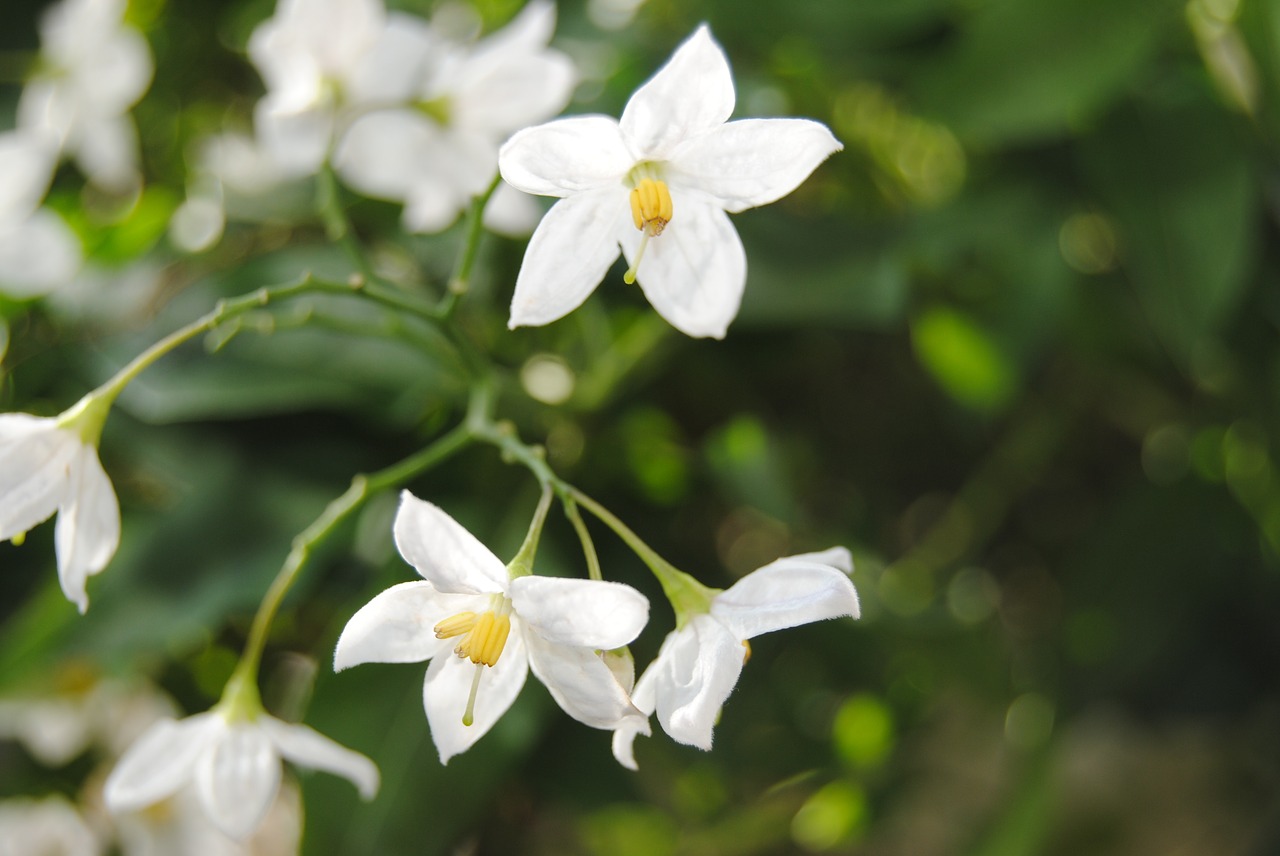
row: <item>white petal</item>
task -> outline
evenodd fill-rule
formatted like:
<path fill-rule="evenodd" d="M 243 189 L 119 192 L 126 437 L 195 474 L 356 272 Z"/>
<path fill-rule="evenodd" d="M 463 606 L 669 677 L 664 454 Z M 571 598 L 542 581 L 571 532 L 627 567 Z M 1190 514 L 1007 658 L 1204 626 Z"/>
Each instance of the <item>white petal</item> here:
<path fill-rule="evenodd" d="M 740 238 L 726 213 L 696 195 L 672 188 L 673 218 L 661 235 L 650 239 L 637 272 L 637 281 L 658 313 L 675 327 L 690 336 L 722 338 L 738 311 L 746 281 L 746 259 Z M 624 231 L 623 252 L 633 262 L 641 239 L 641 231 L 629 228 Z"/>
<path fill-rule="evenodd" d="M 393 11 L 387 15 L 386 24 L 373 47 L 360 57 L 348 81 L 347 95 L 354 103 L 377 103 L 388 104 L 409 102 L 420 94 L 420 88 L 437 59 L 436 53 L 443 47 L 428 23 L 414 15 Z"/>
<path fill-rule="evenodd" d="M 728 123 L 681 146 L 666 165 L 666 176 L 671 183 L 696 188 L 708 194 L 725 210 L 735 212 L 770 203 L 792 192 L 824 160 L 842 147 L 824 124 L 805 119 L 752 119 Z"/>
<path fill-rule="evenodd" d="M 555 4 L 546 0 L 531 0 L 507 25 L 483 39 L 477 47 L 479 52 L 496 53 L 530 52 L 546 46 L 549 42 L 555 29 L 556 19 L 556 9 Z"/>
<path fill-rule="evenodd" d="M 619 254 L 618 236 L 624 214 L 630 216 L 624 190 L 620 187 L 580 194 L 560 200 L 548 212 L 531 237 L 517 280 L 512 301 L 509 327 L 542 325 L 557 320 L 577 308 L 598 285 Z"/>
<path fill-rule="evenodd" d="M 225 724 L 210 747 L 198 760 L 195 776 L 198 795 L 207 815 L 219 829 L 233 838 L 242 840 L 252 833 L 266 814 L 278 791 L 281 775 L 281 760 L 266 732 L 255 722 Z"/>
<path fill-rule="evenodd" d="M 212 195 L 191 195 L 179 206 L 170 219 L 169 238 L 177 248 L 187 253 L 198 253 L 210 248 L 220 239 L 225 228 L 226 216 L 221 199 Z"/>
<path fill-rule="evenodd" d="M 655 709 L 656 702 L 655 691 L 659 669 L 652 662 L 637 683 L 631 695 L 632 704 L 644 715 L 643 719 L 628 718 L 614 731 L 611 748 L 616 760 L 625 767 L 634 770 L 638 769 L 634 756 L 634 740 L 638 735 L 651 736 L 649 717 Z"/>
<path fill-rule="evenodd" d="M 554 644 L 531 632 L 526 635 L 531 668 L 563 710 L 579 722 L 599 729 L 614 729 L 626 726 L 638 730 L 645 716 L 633 706 L 628 695 L 597 651 L 587 648 Z"/>
<path fill-rule="evenodd" d="M 735 100 L 734 88 L 727 59 L 706 26 L 702 25 L 679 47 L 665 66 L 632 95 L 620 119 L 622 132 L 636 160 L 664 160 L 680 143 L 711 130 L 725 122 L 733 112 Z"/>
<path fill-rule="evenodd" d="M 648 620 L 649 603 L 641 593 L 626 584 L 602 581 L 534 576 L 517 577 L 511 584 L 510 593 L 515 611 L 532 631 L 550 643 L 604 650 L 619 648 L 633 641 Z"/>
<path fill-rule="evenodd" d="M 506 591 L 508 579 L 505 564 L 467 530 L 437 506 L 417 498 L 407 491 L 403 491 L 393 529 L 395 542 L 402 557 L 441 592 L 461 594 L 499 593 Z"/>
<path fill-rule="evenodd" d="M 139 181 L 137 168 L 138 148 L 137 132 L 131 119 L 126 116 L 112 116 L 84 124 L 76 139 L 75 155 L 78 165 L 93 183 L 113 191 L 127 191 Z"/>
<path fill-rule="evenodd" d="M 342 137 L 334 155 L 334 166 L 344 182 L 360 193 L 377 198 L 399 201 L 406 199 L 424 171 L 439 155 L 439 128 L 423 114 L 408 110 L 383 110 L 367 114 L 356 120 Z"/>
<path fill-rule="evenodd" d="M 16 297 L 25 297 L 45 294 L 70 282 L 76 275 L 82 263 L 82 251 L 78 239 L 60 217 L 48 209 L 40 208 L 25 220 L 13 227 L 0 226 L 0 291 Z"/>
<path fill-rule="evenodd" d="M 300 766 L 332 773 L 346 778 L 355 785 L 364 800 L 370 800 L 376 795 L 379 785 L 379 773 L 375 764 L 364 755 L 347 748 L 305 725 L 287 723 L 265 715 L 256 720 L 283 757 Z"/>
<path fill-rule="evenodd" d="M 119 507 L 113 487 L 101 464 L 95 447 L 81 443 L 70 466 L 70 480 L 67 494 L 60 505 L 55 532 L 55 544 L 60 582 L 65 595 L 84 613 L 89 605 L 85 589 L 87 577 L 101 572 L 113 557 L 119 545 L 121 531 Z"/>
<path fill-rule="evenodd" d="M 741 639 L 820 620 L 860 615 L 857 594 L 845 568 L 852 565 L 847 549 L 837 548 L 824 553 L 782 558 L 751 573 L 714 598 L 710 613 Z"/>
<path fill-rule="evenodd" d="M 57 146 L 43 134 L 32 132 L 12 131 L 0 134 L 0 225 L 22 222 L 38 207 L 48 188 L 57 158 Z"/>
<path fill-rule="evenodd" d="M 166 717 L 155 723 L 126 751 L 107 779 L 104 788 L 104 799 L 109 810 L 114 813 L 125 813 L 139 810 L 170 796 L 192 778 L 198 758 L 222 732 L 222 720 L 217 714 L 205 713 L 176 722 Z"/>
<path fill-rule="evenodd" d="M 526 681 L 529 664 L 519 620 L 515 617 L 505 648 L 494 667 L 479 666 L 455 656 L 441 656 L 434 659 L 427 671 L 424 687 L 424 706 L 431 733 L 442 764 L 467 749 L 488 732 L 514 701 Z M 477 668 L 482 670 L 476 696 L 473 725 L 463 725 L 463 717 Z"/>
<path fill-rule="evenodd" d="M 321 105 L 302 108 L 268 96 L 257 103 L 254 113 L 254 128 L 263 147 L 283 174 L 295 177 L 310 175 L 317 171 L 328 155 L 333 126 L 333 111 Z"/>
<path fill-rule="evenodd" d="M 490 53 L 474 58 L 460 69 L 463 85 L 456 94 L 453 120 L 461 127 L 489 133 L 501 137 L 557 114 L 568 104 L 575 85 L 576 72 L 569 58 L 552 50 L 536 53 L 508 55 Z"/>
<path fill-rule="evenodd" d="M 538 195 L 565 197 L 584 191 L 614 187 L 623 193 L 622 179 L 636 162 L 624 144 L 617 121 L 607 116 L 587 115 L 560 119 L 517 132 L 500 149 L 498 159 L 499 170 L 506 181 L 521 190 Z"/>
<path fill-rule="evenodd" d="M 23 533 L 54 514 L 68 490 L 70 468 L 78 450 L 83 444 L 73 432 L 57 428 L 53 419 L 17 413 L 0 415 L 0 540 L 6 540 Z"/>
<path fill-rule="evenodd" d="M 526 237 L 535 229 L 543 214 L 542 210 L 534 196 L 523 192 L 502 181 L 498 186 L 489 200 L 483 213 L 483 225 L 489 230 L 507 237 Z"/>
<path fill-rule="evenodd" d="M 147 89 L 152 79 L 154 67 L 148 43 L 142 35 L 130 27 L 117 27 L 105 41 L 101 35 L 92 56 L 81 60 L 80 67 L 76 69 L 71 81 L 83 106 L 101 116 L 120 116 L 136 103 Z"/>
<path fill-rule="evenodd" d="M 720 710 L 736 683 L 743 667 L 746 652 L 740 640 L 734 637 L 727 628 L 709 615 L 694 617 L 684 628 L 669 635 L 651 669 L 658 669 L 655 679 L 656 711 L 660 723 L 667 734 L 677 741 L 706 750 L 711 749 L 713 728 Z"/>
<path fill-rule="evenodd" d="M 398 663 L 417 662 L 429 659 L 451 643 L 435 638 L 434 626 L 443 619 L 463 611 L 474 611 L 477 605 L 475 595 L 441 594 L 428 582 L 409 582 L 396 585 L 378 594 L 349 620 L 337 642 L 334 659 L 335 672 L 355 665 L 372 662 Z"/>

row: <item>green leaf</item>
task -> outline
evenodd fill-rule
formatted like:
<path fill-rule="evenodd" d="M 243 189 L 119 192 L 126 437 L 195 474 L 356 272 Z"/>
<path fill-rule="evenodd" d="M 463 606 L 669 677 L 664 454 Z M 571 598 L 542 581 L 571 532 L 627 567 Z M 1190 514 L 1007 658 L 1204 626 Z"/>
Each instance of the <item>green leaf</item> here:
<path fill-rule="evenodd" d="M 913 345 L 920 361 L 946 391 L 959 402 L 979 411 L 994 411 L 1004 405 L 1016 388 L 1016 369 L 986 332 L 963 314 L 945 307 L 933 307 L 914 320 L 911 331 Z"/>

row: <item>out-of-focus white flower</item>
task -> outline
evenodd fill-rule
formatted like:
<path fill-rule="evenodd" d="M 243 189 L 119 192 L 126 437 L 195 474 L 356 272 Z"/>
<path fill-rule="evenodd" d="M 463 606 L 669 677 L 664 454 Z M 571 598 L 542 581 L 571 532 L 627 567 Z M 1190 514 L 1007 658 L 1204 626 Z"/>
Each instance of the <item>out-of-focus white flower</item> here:
<path fill-rule="evenodd" d="M 118 839 L 124 856 L 296 856 L 300 847 L 303 823 L 303 810 L 300 792 L 293 782 L 286 779 L 281 782 L 278 795 L 253 833 L 243 841 L 230 838 L 209 820 L 195 788 L 190 785 L 182 787 L 173 795 L 138 811 L 114 815 Z"/>
<path fill-rule="evenodd" d="M 256 135 L 281 168 L 288 174 L 302 176 L 314 173 L 326 159 L 333 140 L 339 109 L 350 100 L 354 79 L 366 54 L 373 48 L 383 30 L 387 14 L 381 0 L 279 0 L 274 16 L 256 27 L 248 43 L 248 54 L 266 82 L 267 93 L 255 108 Z"/>
<path fill-rule="evenodd" d="M 37 417 L 22 413 L 0 414 L 0 540 L 21 540 L 28 530 L 58 512 L 55 537 L 59 578 L 64 594 L 83 614 L 88 608 L 86 578 L 102 571 L 116 551 L 120 538 L 120 514 L 115 492 L 98 458 L 97 443 L 111 401 L 92 393 L 58 417 Z"/>
<path fill-rule="evenodd" d="M 522 191 L 561 198 L 544 217 L 531 238 L 515 288 L 509 326 L 547 324 L 580 306 L 622 252 L 631 264 L 626 281 L 637 280 L 653 307 L 672 325 L 691 336 L 722 337 L 738 311 L 746 278 L 745 252 L 727 214 L 770 203 L 793 191 L 820 163 L 842 146 L 822 123 L 801 119 L 759 119 L 728 122 L 736 100 L 727 59 L 704 25 L 676 50 L 669 62 L 631 97 L 619 121 L 605 116 L 574 116 L 520 131 L 503 146 L 498 161 L 503 178 Z"/>
<path fill-rule="evenodd" d="M 117 814 L 135 812 L 168 799 L 191 783 L 207 818 L 227 835 L 243 841 L 263 822 L 279 791 L 282 773 L 282 756 L 299 765 L 334 773 L 351 780 L 365 800 L 374 797 L 379 785 L 378 769 L 367 757 L 342 746 L 304 725 L 286 723 L 262 712 L 247 718 L 219 708 L 178 721 L 167 719 L 158 722 L 126 752 L 105 783 L 104 798 L 109 811 Z"/>
<path fill-rule="evenodd" d="M 365 662 L 418 662 L 430 659 L 424 685 L 424 708 L 442 764 L 475 744 L 511 706 L 531 668 L 563 710 L 579 721 L 596 728 L 614 729 L 629 721 L 645 723 L 601 654 L 630 643 L 647 622 L 648 602 L 638 591 L 619 583 L 525 575 L 512 578 L 507 566 L 444 511 L 405 492 L 394 525 L 395 542 L 402 556 L 424 577 L 424 581 L 398 584 L 376 596 L 350 619 L 337 644 L 334 667 L 339 670 Z"/>
<path fill-rule="evenodd" d="M 20 798 L 0 801 L 0 856 L 99 856 L 104 848 L 72 804 L 61 797 L 55 796 L 39 800 Z"/>
<path fill-rule="evenodd" d="M 852 571 L 852 557 L 846 548 L 833 548 L 826 551 L 781 558 L 749 574 L 728 589 L 711 595 L 704 611 L 678 616 L 678 628 L 667 636 L 655 661 L 651 663 L 635 686 L 632 702 L 647 715 L 656 712 L 664 731 L 676 741 L 710 750 L 713 730 L 721 708 L 737 682 L 749 651 L 747 640 L 758 635 L 824 619 L 860 615 L 857 594 L 848 576 Z M 650 734 L 647 720 L 629 720 L 614 732 L 613 751 L 619 763 L 635 770 L 633 747 L 636 734 Z"/>
<path fill-rule="evenodd" d="M 47 293 L 71 280 L 80 267 L 82 255 L 78 239 L 56 214 L 40 206 L 49 185 L 58 155 L 56 144 L 47 134 L 38 131 L 21 130 L 0 133 L 0 292 L 15 297 L 29 297 Z"/>
<path fill-rule="evenodd" d="M 84 173 L 96 184 L 115 190 L 128 189 L 138 181 L 138 134 L 128 113 L 149 87 L 153 72 L 152 57 L 145 38 L 134 28 L 124 23 L 125 0 L 64 0 L 48 9 L 41 21 L 41 65 L 22 92 L 18 107 L 19 128 L 45 133 L 57 141 L 59 149 L 73 156 Z"/>
<path fill-rule="evenodd" d="M 334 165 L 346 184 L 367 195 L 404 203 L 403 220 L 406 230 L 435 233 L 451 224 L 472 198 L 484 192 L 495 177 L 498 147 L 512 132 L 559 113 L 568 102 L 575 84 L 575 70 L 567 55 L 548 47 L 555 25 L 555 6 L 545 0 L 535 0 L 504 28 L 470 46 L 453 43 L 424 22 L 409 15 L 392 14 L 379 45 L 371 52 L 362 79 L 378 82 L 361 88 L 368 103 L 400 102 L 390 109 L 370 109 L 355 119 L 335 150 Z M 506 232 L 526 231 L 536 223 L 537 208 L 513 193 L 490 201 L 497 209 L 491 221 Z"/>

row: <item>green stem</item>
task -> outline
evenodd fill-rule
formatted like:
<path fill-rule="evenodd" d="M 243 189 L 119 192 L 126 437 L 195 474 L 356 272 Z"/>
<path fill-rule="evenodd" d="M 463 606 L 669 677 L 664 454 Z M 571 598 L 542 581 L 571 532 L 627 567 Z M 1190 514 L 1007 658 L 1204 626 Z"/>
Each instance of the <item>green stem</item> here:
<path fill-rule="evenodd" d="M 564 511 L 579 538 L 587 564 L 589 578 L 598 581 L 603 579 L 598 557 L 592 538 L 578 510 L 577 504 L 572 497 L 562 493 L 561 498 Z"/>
<path fill-rule="evenodd" d="M 550 505 L 553 494 L 553 489 L 550 485 L 544 484 L 539 503 L 523 544 L 515 556 L 507 566 L 509 577 L 513 579 L 518 577 L 532 574 L 533 564 L 540 536 Z"/>
<path fill-rule="evenodd" d="M 372 497 L 388 489 L 397 487 L 439 464 L 468 445 L 474 438 L 465 422 L 415 454 L 395 464 L 371 474 L 355 476 L 347 490 L 329 503 L 319 517 L 293 539 L 292 547 L 281 568 L 268 590 L 253 620 L 243 654 L 224 695 L 224 699 L 236 692 L 256 693 L 257 673 L 270 628 L 284 598 L 317 547 L 330 537 L 339 525 L 359 509 Z"/>
<path fill-rule="evenodd" d="M 446 319 L 451 316 L 461 298 L 469 290 L 471 276 L 478 253 L 479 243 L 483 233 L 483 212 L 501 180 L 500 176 L 496 176 L 486 191 L 473 199 L 468 211 L 464 244 L 446 292 L 437 309 L 441 318 Z"/>

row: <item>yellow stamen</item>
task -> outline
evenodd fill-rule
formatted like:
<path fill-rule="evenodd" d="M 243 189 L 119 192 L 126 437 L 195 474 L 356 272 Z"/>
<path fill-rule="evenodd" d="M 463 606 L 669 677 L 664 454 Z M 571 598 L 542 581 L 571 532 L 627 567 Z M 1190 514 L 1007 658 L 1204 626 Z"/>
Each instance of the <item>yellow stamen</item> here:
<path fill-rule="evenodd" d="M 443 620 L 435 625 L 434 630 L 437 639 L 451 638 L 469 632 L 476 623 L 476 614 L 471 612 L 462 612 Z"/>
<path fill-rule="evenodd" d="M 660 236 L 673 216 L 673 204 L 669 189 L 665 182 L 649 178 L 642 178 L 630 193 L 630 204 L 634 225 L 643 232 L 641 242 L 632 265 L 624 275 L 624 281 L 631 285 L 635 282 L 638 266 L 646 248 L 649 238 Z"/>
<path fill-rule="evenodd" d="M 26 531 L 15 535 L 10 539 L 12 544 L 16 547 L 22 546 L 26 537 Z"/>
<path fill-rule="evenodd" d="M 744 653 L 744 665 L 750 660 L 751 654 L 751 647 L 748 640 L 743 640 L 741 643 L 745 650 Z"/>

